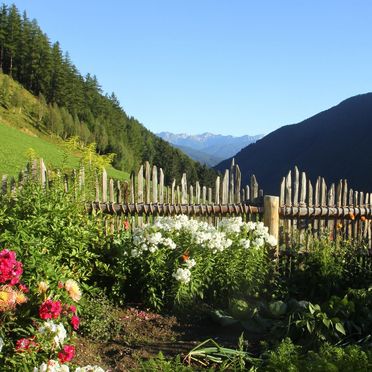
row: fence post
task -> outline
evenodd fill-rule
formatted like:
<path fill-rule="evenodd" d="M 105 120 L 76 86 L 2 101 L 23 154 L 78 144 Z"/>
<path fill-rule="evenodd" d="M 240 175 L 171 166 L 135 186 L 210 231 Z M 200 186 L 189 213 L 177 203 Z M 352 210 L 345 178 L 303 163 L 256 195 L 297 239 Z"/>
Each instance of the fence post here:
<path fill-rule="evenodd" d="M 264 225 L 268 227 L 269 231 L 268 231 L 270 235 L 274 236 L 277 240 L 277 258 L 279 255 L 279 197 L 275 196 L 265 195 L 264 198 Z"/>

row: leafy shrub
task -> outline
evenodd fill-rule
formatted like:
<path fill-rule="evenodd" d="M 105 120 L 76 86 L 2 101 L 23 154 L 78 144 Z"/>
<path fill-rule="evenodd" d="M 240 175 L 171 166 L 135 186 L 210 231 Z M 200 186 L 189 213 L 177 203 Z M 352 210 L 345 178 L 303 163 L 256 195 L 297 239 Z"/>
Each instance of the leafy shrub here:
<path fill-rule="evenodd" d="M 276 244 L 262 223 L 244 222 L 239 218 L 224 219 L 217 228 L 204 222 L 188 219 L 185 215 L 172 218 L 159 218 L 155 224 L 146 226 L 142 229 L 135 229 L 130 243 L 126 236 L 121 247 L 122 255 L 119 261 L 117 276 L 120 286 L 132 301 L 141 301 L 157 310 L 174 307 L 180 310 L 188 309 L 203 300 L 210 305 L 219 304 L 227 305 L 231 296 L 241 297 L 258 296 L 264 289 L 273 266 L 269 251 L 271 246 Z"/>
<path fill-rule="evenodd" d="M 94 340 L 99 340 L 106 341 L 114 338 L 119 335 L 122 328 L 118 320 L 117 310 L 103 294 L 99 294 L 97 295 L 88 297 L 82 302 L 81 315 L 82 319 L 79 333 Z"/>
<path fill-rule="evenodd" d="M 35 285 L 38 281 L 48 279 L 55 281 L 71 278 L 85 282 L 93 282 L 95 274 L 105 269 L 100 257 L 106 243 L 106 239 L 102 229 L 95 219 L 87 215 L 84 209 L 84 205 L 74 192 L 66 193 L 60 181 L 57 177 L 52 188 L 45 190 L 35 183 L 29 182 L 24 185 L 23 189 L 17 192 L 16 197 L 3 197 L 0 207 L 0 243 L 4 246 L 11 246 L 28 268 L 25 279 L 30 285 Z"/>

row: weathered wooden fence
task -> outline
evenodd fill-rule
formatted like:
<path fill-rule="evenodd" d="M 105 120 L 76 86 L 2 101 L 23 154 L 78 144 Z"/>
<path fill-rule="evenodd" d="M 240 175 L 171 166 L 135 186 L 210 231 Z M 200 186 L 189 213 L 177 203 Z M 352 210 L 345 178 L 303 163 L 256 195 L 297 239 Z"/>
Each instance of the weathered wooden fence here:
<path fill-rule="evenodd" d="M 96 196 L 93 201 L 86 202 L 86 212 L 100 212 L 111 220 L 105 223 L 109 232 L 122 228 L 124 220 L 129 218 L 132 225 L 150 222 L 158 216 L 182 214 L 205 219 L 212 223 L 225 216 L 241 215 L 246 219 L 263 219 L 270 231 L 284 245 L 288 247 L 299 246 L 308 248 L 311 237 L 318 237 L 326 235 L 331 239 L 351 239 L 371 248 L 372 194 L 348 189 L 347 180 L 341 180 L 336 184 L 327 185 L 324 178 L 319 177 L 313 185 L 304 172 L 300 173 L 297 167 L 283 178 L 280 187 L 280 196 L 264 196 L 254 175 L 251 176 L 249 185 L 242 186 L 239 166 L 233 161 L 230 168 L 225 170 L 222 176 L 218 176 L 213 187 L 201 186 L 198 181 L 194 184 L 188 184 L 186 173 L 181 180 L 173 180 L 172 185 L 165 185 L 163 170 L 146 162 L 136 174 L 132 173 L 129 181 L 109 180 L 105 171 L 88 181 L 84 167 L 67 175 L 56 172 L 53 178 L 41 159 L 30 164 L 25 171 L 21 172 L 18 178 L 2 176 L 2 193 L 13 193 L 29 179 L 38 179 L 46 190 L 56 178 L 63 183 L 66 191 L 72 188 L 77 192 Z"/>

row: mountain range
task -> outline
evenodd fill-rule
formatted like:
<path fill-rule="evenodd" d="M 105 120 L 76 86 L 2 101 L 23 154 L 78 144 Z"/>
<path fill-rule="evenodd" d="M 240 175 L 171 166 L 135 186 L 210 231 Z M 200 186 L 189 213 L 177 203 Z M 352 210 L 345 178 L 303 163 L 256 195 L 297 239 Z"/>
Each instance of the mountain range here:
<path fill-rule="evenodd" d="M 213 166 L 225 159 L 231 157 L 241 150 L 241 149 L 263 137 L 263 135 L 259 135 L 251 136 L 247 135 L 236 137 L 229 135 L 218 135 L 206 132 L 206 133 L 195 135 L 183 134 L 176 134 L 168 132 L 161 132 L 156 135 L 168 142 L 188 155 L 193 159 L 209 166 Z"/>
<path fill-rule="evenodd" d="M 286 125 L 267 135 L 255 143 L 251 144 L 240 151 L 234 157 L 242 172 L 242 183 L 247 183 L 250 175 L 255 174 L 260 185 L 266 194 L 279 195 L 279 186 L 282 178 L 288 171 L 297 165 L 301 171 L 304 171 L 313 182 L 317 176 L 323 176 L 328 183 L 336 182 L 340 179 L 347 179 L 351 187 L 357 190 L 368 192 L 372 190 L 372 149 L 371 142 L 372 118 L 372 92 L 352 97 L 329 109 L 319 113 L 297 124 Z M 231 158 L 218 164 L 215 168 L 221 171 L 230 165 Z"/>

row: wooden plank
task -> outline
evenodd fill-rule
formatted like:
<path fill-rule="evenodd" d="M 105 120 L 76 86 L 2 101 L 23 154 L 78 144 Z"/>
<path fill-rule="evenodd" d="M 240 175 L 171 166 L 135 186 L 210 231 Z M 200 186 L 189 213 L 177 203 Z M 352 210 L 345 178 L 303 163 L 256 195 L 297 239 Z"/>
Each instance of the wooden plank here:
<path fill-rule="evenodd" d="M 268 231 L 270 235 L 274 236 L 277 242 L 279 242 L 279 212 L 278 214 L 279 208 L 279 197 L 275 196 L 264 196 L 264 224 L 268 227 Z M 279 259 L 279 244 L 277 244 L 276 249 L 276 255 Z"/>
<path fill-rule="evenodd" d="M 294 178 L 293 189 L 294 187 L 293 194 L 293 206 L 297 207 L 298 206 L 299 192 L 299 186 L 300 182 L 299 177 L 299 171 L 297 167 L 298 166 L 295 166 L 294 173 Z"/>
<path fill-rule="evenodd" d="M 130 203 L 129 202 L 133 204 L 137 201 L 133 200 L 132 202 L 131 198 L 132 198 L 130 187 L 128 182 L 126 181 L 124 181 L 122 185 L 122 202 L 126 203 Z"/>
<path fill-rule="evenodd" d="M 336 184 L 332 183 L 328 191 L 327 200 L 327 206 L 330 207 L 335 207 L 335 185 Z M 336 236 L 335 235 L 335 220 L 334 218 L 330 218 L 328 219 L 327 220 L 327 228 L 329 231 L 330 236 L 331 240 L 334 240 Z"/>
<path fill-rule="evenodd" d="M 235 187 L 234 183 L 235 179 L 235 161 L 233 157 L 232 163 L 230 168 L 229 185 L 228 202 L 230 203 L 234 203 L 234 195 Z"/>
<path fill-rule="evenodd" d="M 175 190 L 176 181 L 177 180 L 173 179 L 171 187 L 171 204 L 175 204 L 176 199 Z"/>
<path fill-rule="evenodd" d="M 229 171 L 230 170 L 226 169 L 224 175 L 222 183 L 222 204 L 227 204 L 228 202 L 228 196 L 229 178 Z"/>
<path fill-rule="evenodd" d="M 145 164 L 145 201 L 146 203 L 150 203 L 150 198 L 151 190 L 150 192 L 151 186 L 151 170 L 150 165 L 148 161 L 146 161 Z"/>
<path fill-rule="evenodd" d="M 301 183 L 300 200 L 300 206 L 306 206 L 306 195 L 307 183 L 306 174 L 305 172 L 301 172 Z"/>
<path fill-rule="evenodd" d="M 203 186 L 202 189 L 202 203 L 205 204 L 206 204 L 207 198 L 207 190 L 206 186 Z"/>
<path fill-rule="evenodd" d="M 40 159 L 40 180 L 42 188 L 46 188 L 47 180 L 47 170 L 45 165 L 43 159 Z"/>
<path fill-rule="evenodd" d="M 346 179 L 344 180 L 343 181 L 343 189 L 342 200 L 342 204 L 344 207 L 348 206 L 348 183 Z"/>
<path fill-rule="evenodd" d="M 342 180 L 339 180 L 337 187 L 336 196 L 336 203 L 337 207 L 341 207 L 342 203 Z"/>
<path fill-rule="evenodd" d="M 193 204 L 194 202 L 194 192 L 193 187 L 191 184 L 189 187 L 189 204 Z"/>
<path fill-rule="evenodd" d="M 251 179 L 251 198 L 254 199 L 258 198 L 258 183 L 254 174 L 253 176 L 252 174 Z"/>
<path fill-rule="evenodd" d="M 287 178 L 283 177 L 280 185 L 280 199 L 279 203 L 280 207 L 284 206 L 285 204 L 285 183 L 286 179 Z"/>
<path fill-rule="evenodd" d="M 107 177 L 107 173 L 105 169 L 103 169 L 102 174 L 102 202 L 107 202 L 107 181 L 108 183 Z"/>
<path fill-rule="evenodd" d="M 163 204 L 164 202 L 164 173 L 161 167 L 159 170 L 159 203 Z"/>
<path fill-rule="evenodd" d="M 196 181 L 196 204 L 200 204 L 201 190 L 200 185 L 198 181 Z"/>
<path fill-rule="evenodd" d="M 235 170 L 235 203 L 240 203 L 241 201 L 241 193 L 240 195 L 241 187 L 241 173 L 240 169 L 238 165 L 236 165 Z"/>
<path fill-rule="evenodd" d="M 137 175 L 137 202 L 139 203 L 143 203 L 144 201 L 144 180 L 143 169 L 143 165 L 141 165 Z"/>
<path fill-rule="evenodd" d="M 158 203 L 158 174 L 156 165 L 154 165 L 152 169 L 152 202 L 154 203 Z"/>
<path fill-rule="evenodd" d="M 181 181 L 181 189 L 182 191 L 181 204 L 186 204 L 188 203 L 187 186 L 187 178 L 186 173 L 183 173 L 183 175 Z"/>
<path fill-rule="evenodd" d="M 290 207 L 291 205 L 292 207 L 292 188 L 291 169 L 286 176 L 285 187 L 285 205 Z M 285 220 L 285 226 L 284 224 L 285 232 L 285 239 L 286 247 L 289 248 L 291 247 L 292 228 L 292 222 L 289 218 Z"/>
<path fill-rule="evenodd" d="M 349 220 L 348 227 L 348 238 L 351 239 L 354 237 L 354 222 L 353 220 Z M 354 193 L 353 189 L 350 189 L 349 192 L 349 196 L 348 205 L 351 207 L 353 207 L 354 197 Z"/>
<path fill-rule="evenodd" d="M 286 184 L 285 201 L 285 205 L 288 206 L 292 206 L 292 182 L 291 171 L 289 171 L 286 178 Z"/>
<path fill-rule="evenodd" d="M 81 166 L 79 172 L 79 189 L 80 191 L 84 190 L 85 186 L 85 167 L 83 166 Z"/>
<path fill-rule="evenodd" d="M 215 203 L 218 204 L 220 203 L 220 176 L 217 176 L 215 183 Z"/>
<path fill-rule="evenodd" d="M 117 195 L 116 199 L 118 203 L 122 203 L 122 186 L 120 181 L 118 180 L 117 179 L 116 186 L 117 191 Z"/>
<path fill-rule="evenodd" d="M 309 207 L 313 206 L 313 187 L 311 182 L 309 178 L 308 183 L 308 205 Z"/>
<path fill-rule="evenodd" d="M 110 177 L 109 184 L 109 201 L 112 203 L 116 202 L 115 201 L 114 184 L 114 180 L 111 178 Z"/>
<path fill-rule="evenodd" d="M 293 191 L 293 204 L 291 204 L 295 207 L 298 207 L 299 196 L 300 176 L 297 166 L 295 166 L 294 170 Z M 299 223 L 299 218 L 292 217 L 292 242 L 297 242 L 298 245 L 300 242 L 300 236 L 298 227 Z"/>
<path fill-rule="evenodd" d="M 181 186 L 177 185 L 176 190 L 176 194 L 177 204 L 181 204 L 181 196 L 180 187 Z"/>
<path fill-rule="evenodd" d="M 100 201 L 100 191 L 98 175 L 96 173 L 95 178 L 95 201 L 98 202 Z M 68 188 L 66 180 L 64 180 L 64 187 L 66 193 Z"/>
<path fill-rule="evenodd" d="M 246 185 L 245 190 L 245 201 L 249 201 L 250 199 L 250 186 L 248 185 Z"/>
<path fill-rule="evenodd" d="M 213 204 L 212 195 L 212 188 L 209 187 L 208 190 L 208 204 Z"/>
<path fill-rule="evenodd" d="M 135 193 L 135 174 L 132 170 L 130 178 L 130 201 L 131 203 L 135 203 L 136 199 L 135 198 L 136 194 Z"/>

